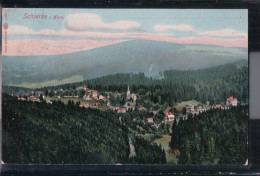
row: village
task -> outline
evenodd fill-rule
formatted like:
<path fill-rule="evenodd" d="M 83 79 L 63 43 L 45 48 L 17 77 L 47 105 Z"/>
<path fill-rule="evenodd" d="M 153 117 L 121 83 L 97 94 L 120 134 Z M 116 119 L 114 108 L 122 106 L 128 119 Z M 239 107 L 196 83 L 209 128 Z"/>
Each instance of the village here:
<path fill-rule="evenodd" d="M 150 125 L 158 128 L 159 125 L 163 123 L 172 123 L 176 118 L 177 122 L 181 119 L 186 120 L 189 116 L 194 117 L 194 116 L 212 109 L 219 109 L 223 110 L 238 106 L 239 102 L 235 96 L 230 96 L 226 98 L 226 102 L 221 104 L 214 104 L 210 105 L 210 103 L 193 105 L 184 103 L 179 110 L 174 107 L 167 106 L 163 109 L 157 109 L 157 110 L 150 108 L 150 109 L 145 107 L 141 104 L 137 103 L 137 99 L 141 97 L 135 93 L 131 93 L 129 85 L 125 93 L 113 92 L 104 92 L 102 93 L 97 90 L 91 89 L 85 84 L 85 85 L 76 88 L 77 91 L 82 91 L 84 96 L 76 95 L 61 95 L 59 94 L 51 96 L 47 95 L 42 91 L 33 91 L 29 94 L 17 95 L 17 99 L 20 101 L 39 102 L 45 102 L 51 105 L 55 101 L 61 101 L 68 104 L 68 101 L 79 102 L 79 106 L 82 108 L 98 109 L 103 111 L 110 110 L 117 113 L 126 113 L 132 111 L 139 111 L 148 112 L 150 115 L 145 118 L 146 123 Z M 120 97 L 125 96 L 125 101 L 123 105 L 112 105 L 111 100 L 111 96 L 116 97 Z M 156 124 L 154 119 L 157 114 L 160 110 L 163 111 L 164 117 L 160 124 Z"/>

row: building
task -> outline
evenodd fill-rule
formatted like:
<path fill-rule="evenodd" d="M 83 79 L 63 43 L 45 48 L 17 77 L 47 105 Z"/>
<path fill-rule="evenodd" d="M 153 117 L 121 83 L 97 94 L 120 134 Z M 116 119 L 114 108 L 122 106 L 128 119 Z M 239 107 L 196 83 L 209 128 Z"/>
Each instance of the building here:
<path fill-rule="evenodd" d="M 90 95 L 86 95 L 86 93 L 83 97 L 83 99 L 88 101 L 93 99 L 91 97 Z"/>
<path fill-rule="evenodd" d="M 164 111 L 164 115 L 165 121 L 174 121 L 175 116 L 172 108 L 171 107 L 167 107 Z"/>
<path fill-rule="evenodd" d="M 186 109 L 186 113 L 191 113 L 192 115 L 195 111 L 195 107 L 192 105 L 188 106 L 187 104 Z"/>
<path fill-rule="evenodd" d="M 128 86 L 126 94 L 126 100 L 128 101 L 132 100 L 130 101 L 136 102 L 137 98 L 137 95 L 135 93 L 131 93 L 129 86 Z"/>
<path fill-rule="evenodd" d="M 126 94 L 126 100 L 130 100 L 131 98 L 131 94 L 129 86 L 128 86 Z"/>
<path fill-rule="evenodd" d="M 225 106 L 221 104 L 217 104 L 212 107 L 215 109 L 219 109 L 224 110 L 225 108 Z"/>
<path fill-rule="evenodd" d="M 100 95 L 98 91 L 96 90 L 89 89 L 86 84 L 83 86 L 84 93 L 85 91 L 83 98 L 83 99 L 88 101 L 91 100 L 104 100 L 107 98 L 104 96 Z"/>
<path fill-rule="evenodd" d="M 86 84 L 83 86 L 83 89 L 86 93 L 88 90 L 88 88 Z"/>
<path fill-rule="evenodd" d="M 186 113 L 194 115 L 198 115 L 198 114 L 206 111 L 206 107 L 202 106 L 203 105 L 199 105 L 193 106 L 195 105 L 190 105 L 185 107 L 186 109 Z"/>
<path fill-rule="evenodd" d="M 152 124 L 154 124 L 154 120 L 153 117 L 149 117 L 147 118 L 146 119 L 147 123 Z"/>
<path fill-rule="evenodd" d="M 22 101 L 26 101 L 27 99 L 23 97 L 18 97 L 18 100 Z"/>
<path fill-rule="evenodd" d="M 38 97 L 34 96 L 30 96 L 29 98 L 28 96 L 28 100 L 34 102 L 40 102 L 40 99 Z"/>
<path fill-rule="evenodd" d="M 126 101 L 124 107 L 128 110 L 135 110 L 136 105 L 137 95 L 133 93 L 131 94 L 129 86 L 128 87 L 126 94 Z"/>
<path fill-rule="evenodd" d="M 93 99 L 98 100 L 99 95 L 98 91 L 94 90 L 91 92 L 91 94 Z"/>
<path fill-rule="evenodd" d="M 134 103 L 135 101 L 136 103 L 137 97 L 137 95 L 133 93 L 132 92 L 131 97 Z"/>
<path fill-rule="evenodd" d="M 63 96 L 63 98 L 80 98 L 78 96 L 70 95 L 67 95 Z"/>
<path fill-rule="evenodd" d="M 233 106 L 234 107 L 238 105 L 238 99 L 235 97 L 233 96 L 231 96 L 227 98 L 226 101 L 226 105 L 229 106 Z"/>
<path fill-rule="evenodd" d="M 121 107 L 117 109 L 117 113 L 126 113 L 127 112 L 127 108 L 123 107 Z"/>
<path fill-rule="evenodd" d="M 105 101 L 107 98 L 105 96 L 101 95 L 100 94 L 98 98 L 100 99 L 98 100 L 102 100 Z"/>
<path fill-rule="evenodd" d="M 197 110 L 200 114 L 201 113 L 206 111 L 206 108 L 201 105 L 200 104 L 197 108 Z"/>
<path fill-rule="evenodd" d="M 89 108 L 91 106 L 87 103 L 85 103 L 81 102 L 79 106 L 82 108 Z"/>

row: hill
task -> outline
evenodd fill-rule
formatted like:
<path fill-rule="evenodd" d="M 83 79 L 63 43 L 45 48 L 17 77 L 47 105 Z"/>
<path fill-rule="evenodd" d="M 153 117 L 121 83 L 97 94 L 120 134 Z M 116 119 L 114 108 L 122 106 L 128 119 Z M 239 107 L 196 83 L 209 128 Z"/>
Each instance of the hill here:
<path fill-rule="evenodd" d="M 78 105 L 71 102 L 66 105 L 60 102 L 55 102 L 51 105 L 46 103 L 20 102 L 14 97 L 4 94 L 3 97 L 3 150 L 4 151 L 2 158 L 5 163 L 12 163 L 27 164 L 31 163 L 58 164 L 105 164 L 128 163 L 158 163 L 156 164 L 165 163 L 165 154 L 159 146 L 151 144 L 142 138 L 136 137 L 130 128 L 128 122 L 131 117 L 126 115 L 120 120 L 120 115 L 111 111 L 104 112 L 99 110 L 87 109 L 81 109 Z M 132 144 L 135 148 L 136 155 L 133 159 L 129 157 L 129 138 L 132 138 Z"/>
<path fill-rule="evenodd" d="M 188 118 L 188 120 L 180 120 L 178 124 L 173 124 L 172 129 L 173 132 L 170 144 L 170 147 L 175 150 L 178 150 L 180 154 L 178 157 L 178 164 L 188 164 L 211 165 L 215 165 L 219 164 L 224 165 L 234 165 L 236 164 L 241 165 L 245 163 L 248 157 L 248 106 L 238 106 L 225 110 L 213 109 L 204 113 L 199 114 L 194 117 Z"/>
<path fill-rule="evenodd" d="M 134 40 L 86 51 L 63 55 L 48 56 L 8 57 L 3 57 L 3 84 L 35 88 L 43 86 L 57 85 L 72 82 L 77 78 L 76 81 L 79 81 L 117 73 L 134 73 L 141 72 L 148 76 L 154 77 L 158 77 L 160 72 L 173 69 L 182 70 L 190 70 L 206 68 L 233 62 L 243 59 L 243 60 L 247 60 L 247 51 L 245 50 L 234 48 L 227 48 L 216 46 L 190 45 L 181 45 L 164 42 L 140 40 Z"/>
<path fill-rule="evenodd" d="M 71 95 L 80 93 L 75 89 L 85 84 L 87 84 L 89 88 L 95 89 L 100 91 L 125 92 L 128 85 L 132 89 L 130 90 L 145 97 L 149 94 L 152 102 L 157 103 L 166 103 L 175 104 L 175 103 L 193 99 L 205 103 L 209 101 L 217 103 L 225 101 L 226 98 L 231 95 L 236 96 L 241 101 L 245 103 L 248 102 L 248 66 L 246 61 L 242 60 L 237 62 L 204 69 L 194 70 L 168 70 L 160 73 L 161 79 L 148 77 L 143 73 L 134 74 L 124 73 L 113 74 L 75 83 L 63 84 L 63 85 L 47 87 L 39 89 L 38 90 L 45 92 L 53 92 L 61 90 L 61 89 L 70 93 Z M 21 87 L 4 86 L 3 91 L 11 95 L 17 95 L 26 93 L 30 93 L 34 89 L 19 88 Z"/>

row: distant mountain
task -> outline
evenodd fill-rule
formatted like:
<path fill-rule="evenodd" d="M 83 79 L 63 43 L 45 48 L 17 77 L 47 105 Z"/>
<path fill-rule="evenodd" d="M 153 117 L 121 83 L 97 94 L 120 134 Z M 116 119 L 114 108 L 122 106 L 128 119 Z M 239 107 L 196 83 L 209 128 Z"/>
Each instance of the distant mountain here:
<path fill-rule="evenodd" d="M 86 51 L 63 55 L 47 56 L 7 57 L 3 57 L 3 79 L 4 85 L 24 85 L 32 83 L 37 83 L 44 82 L 47 84 L 55 84 L 58 82 L 67 83 L 77 81 L 94 78 L 106 75 L 118 73 L 133 73 L 142 72 L 149 76 L 157 76 L 161 71 L 174 69 L 177 70 L 190 70 L 206 68 L 233 62 L 240 60 L 247 60 L 247 50 L 235 48 L 228 48 L 216 46 L 192 45 L 181 45 L 164 42 L 140 40 L 134 40 Z"/>

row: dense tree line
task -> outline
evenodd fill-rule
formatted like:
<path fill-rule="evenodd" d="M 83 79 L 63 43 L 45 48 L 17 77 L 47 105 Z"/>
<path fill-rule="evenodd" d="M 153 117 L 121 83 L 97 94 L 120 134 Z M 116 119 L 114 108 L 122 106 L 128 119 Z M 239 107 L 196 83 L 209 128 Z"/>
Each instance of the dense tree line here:
<path fill-rule="evenodd" d="M 162 156 L 163 151 L 159 146 L 150 144 L 141 138 L 135 139 L 135 134 L 128 128 L 125 120 L 119 120 L 119 115 L 111 111 L 104 112 L 99 110 L 87 109 L 80 108 L 78 105 L 71 101 L 66 105 L 61 102 L 53 102 L 53 104 L 19 101 L 14 97 L 4 94 L 3 99 L 3 161 L 7 163 L 75 163 L 79 164 L 84 163 L 104 163 L 108 164 L 119 163 L 161 163 L 166 162 Z M 136 158 L 129 158 L 129 145 L 128 136 L 133 136 L 134 145 L 136 149 Z"/>
<path fill-rule="evenodd" d="M 94 89 L 116 91 L 124 91 L 127 89 L 127 85 L 130 85 L 132 91 L 144 96 L 145 99 L 149 99 L 155 103 L 164 103 L 173 104 L 180 101 L 195 99 L 204 102 L 209 100 L 213 103 L 218 103 L 224 101 L 228 96 L 233 95 L 247 104 L 248 100 L 248 68 L 246 63 L 242 63 L 238 63 L 228 64 L 210 68 L 207 69 L 182 71 L 174 70 L 165 71 L 161 73 L 161 79 L 147 78 L 144 73 L 134 74 L 121 74 L 111 75 L 87 81 L 87 84 Z"/>
<path fill-rule="evenodd" d="M 168 104 L 173 105 L 177 102 L 193 99 L 195 99 L 204 103 L 208 101 L 212 103 L 219 103 L 225 101 L 226 98 L 231 95 L 238 97 L 239 100 L 245 103 L 248 103 L 248 68 L 247 63 L 240 61 L 240 62 L 222 65 L 205 69 L 180 71 L 178 70 L 169 70 L 160 73 L 160 78 L 147 77 L 144 73 L 123 73 L 105 76 L 94 79 L 83 81 L 85 82 L 74 83 L 51 87 L 47 87 L 39 89 L 35 89 L 53 95 L 53 92 L 59 92 L 60 95 L 79 95 L 83 96 L 84 92 L 75 89 L 78 87 L 87 84 L 90 88 L 98 90 L 102 92 L 104 91 L 121 92 L 126 92 L 128 84 L 130 87 L 131 91 L 139 94 L 142 98 L 140 99 L 142 104 L 147 103 L 141 100 L 146 100 L 155 104 Z M 5 88 L 7 93 L 16 92 L 14 88 Z M 148 103 L 146 107 L 151 106 Z"/>
<path fill-rule="evenodd" d="M 138 154 L 136 157 L 132 158 L 130 158 L 131 163 L 141 163 L 145 164 L 149 163 L 164 164 L 166 163 L 166 158 L 165 151 L 160 148 L 162 147 L 158 147 L 157 144 L 150 144 L 150 142 L 142 139 L 142 138 L 138 137 L 140 138 L 136 138 L 135 143 L 141 144 L 136 147 L 135 149 Z M 149 145 L 152 146 L 148 148 L 145 146 Z"/>
<path fill-rule="evenodd" d="M 174 104 L 181 101 L 195 99 L 204 103 L 209 100 L 212 103 L 219 103 L 224 101 L 228 96 L 233 95 L 246 104 L 248 101 L 248 68 L 247 63 L 241 61 L 236 63 L 227 64 L 210 68 L 197 70 L 185 70 L 187 71 L 171 70 L 160 72 L 160 78 L 147 77 L 144 73 L 121 73 L 100 77 L 95 79 L 87 80 L 83 82 L 69 84 L 52 87 L 48 87 L 39 89 L 45 91 L 55 91 L 62 89 L 73 95 L 80 93 L 75 92 L 76 87 L 86 84 L 91 88 L 101 91 L 126 92 L 128 84 L 132 91 L 142 96 L 142 99 L 147 99 L 156 104 Z"/>
<path fill-rule="evenodd" d="M 181 120 L 177 123 L 175 122 L 172 127 L 172 138 L 170 143 L 170 147 L 175 150 L 179 150 L 180 154 L 178 157 L 179 161 L 177 162 L 180 164 L 244 164 L 248 156 L 247 150 L 248 132 L 248 106 L 240 106 L 225 110 L 211 110 L 204 113 L 199 114 L 194 117 L 189 117 L 188 120 Z"/>

